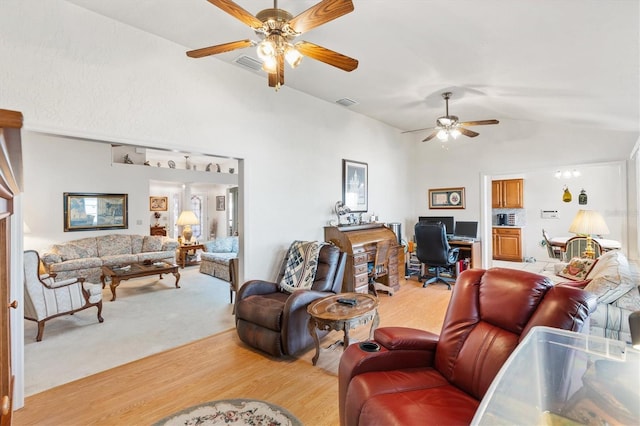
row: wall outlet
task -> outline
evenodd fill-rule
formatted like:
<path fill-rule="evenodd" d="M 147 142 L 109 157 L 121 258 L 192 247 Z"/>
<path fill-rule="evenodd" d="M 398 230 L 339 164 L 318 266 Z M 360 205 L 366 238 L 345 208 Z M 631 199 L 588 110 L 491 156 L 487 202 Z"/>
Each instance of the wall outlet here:
<path fill-rule="evenodd" d="M 143 221 L 139 219 L 137 221 L 136 219 L 136 224 L 138 225 L 142 225 L 143 223 Z"/>

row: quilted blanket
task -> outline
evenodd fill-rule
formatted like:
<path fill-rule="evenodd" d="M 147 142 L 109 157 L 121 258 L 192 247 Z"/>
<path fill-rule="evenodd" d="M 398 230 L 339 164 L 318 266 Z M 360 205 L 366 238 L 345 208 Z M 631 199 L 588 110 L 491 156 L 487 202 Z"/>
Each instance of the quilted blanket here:
<path fill-rule="evenodd" d="M 319 253 L 322 246 L 327 243 L 315 241 L 300 241 L 296 240 L 291 245 L 287 254 L 286 264 L 283 278 L 279 284 L 282 291 L 290 293 L 296 290 L 305 289 L 310 289 L 314 281 L 317 269 Z"/>

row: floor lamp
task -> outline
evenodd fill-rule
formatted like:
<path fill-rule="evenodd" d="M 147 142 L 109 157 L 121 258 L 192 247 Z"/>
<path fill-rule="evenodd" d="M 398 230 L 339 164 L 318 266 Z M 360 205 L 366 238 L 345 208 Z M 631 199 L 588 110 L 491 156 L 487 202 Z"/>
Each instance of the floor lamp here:
<path fill-rule="evenodd" d="M 569 228 L 569 232 L 586 236 L 587 240 L 587 245 L 584 254 L 585 257 L 590 258 L 594 258 L 595 252 L 592 241 L 592 235 L 606 235 L 610 232 L 602 216 L 597 211 L 591 210 L 579 210 Z"/>

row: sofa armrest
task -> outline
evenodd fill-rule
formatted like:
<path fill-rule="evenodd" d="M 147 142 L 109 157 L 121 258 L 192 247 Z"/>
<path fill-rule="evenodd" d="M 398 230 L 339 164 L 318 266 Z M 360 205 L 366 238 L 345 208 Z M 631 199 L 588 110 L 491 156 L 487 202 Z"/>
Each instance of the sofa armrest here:
<path fill-rule="evenodd" d="M 164 241 L 163 242 L 161 250 L 164 251 L 173 251 L 177 250 L 179 245 L 178 241 L 172 239 L 168 239 Z"/>
<path fill-rule="evenodd" d="M 47 266 L 54 263 L 58 263 L 62 262 L 62 258 L 59 254 L 51 252 L 46 252 L 48 253 L 44 253 L 41 257 L 41 261 Z"/>

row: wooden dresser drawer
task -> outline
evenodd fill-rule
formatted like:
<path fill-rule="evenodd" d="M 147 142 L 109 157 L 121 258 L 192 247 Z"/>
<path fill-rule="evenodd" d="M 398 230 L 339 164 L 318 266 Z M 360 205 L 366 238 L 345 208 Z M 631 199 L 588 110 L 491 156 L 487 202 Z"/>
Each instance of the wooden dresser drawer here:
<path fill-rule="evenodd" d="M 357 275 L 354 278 L 354 285 L 356 288 L 364 285 L 364 286 L 368 285 L 368 276 L 365 272 L 365 274 Z"/>
<path fill-rule="evenodd" d="M 366 263 L 358 265 L 354 265 L 354 273 L 355 275 L 368 274 L 368 264 Z"/>
<path fill-rule="evenodd" d="M 365 252 L 361 253 L 355 254 L 353 256 L 353 260 L 354 266 L 356 265 L 365 264 L 366 266 L 367 260 L 367 253 Z"/>

